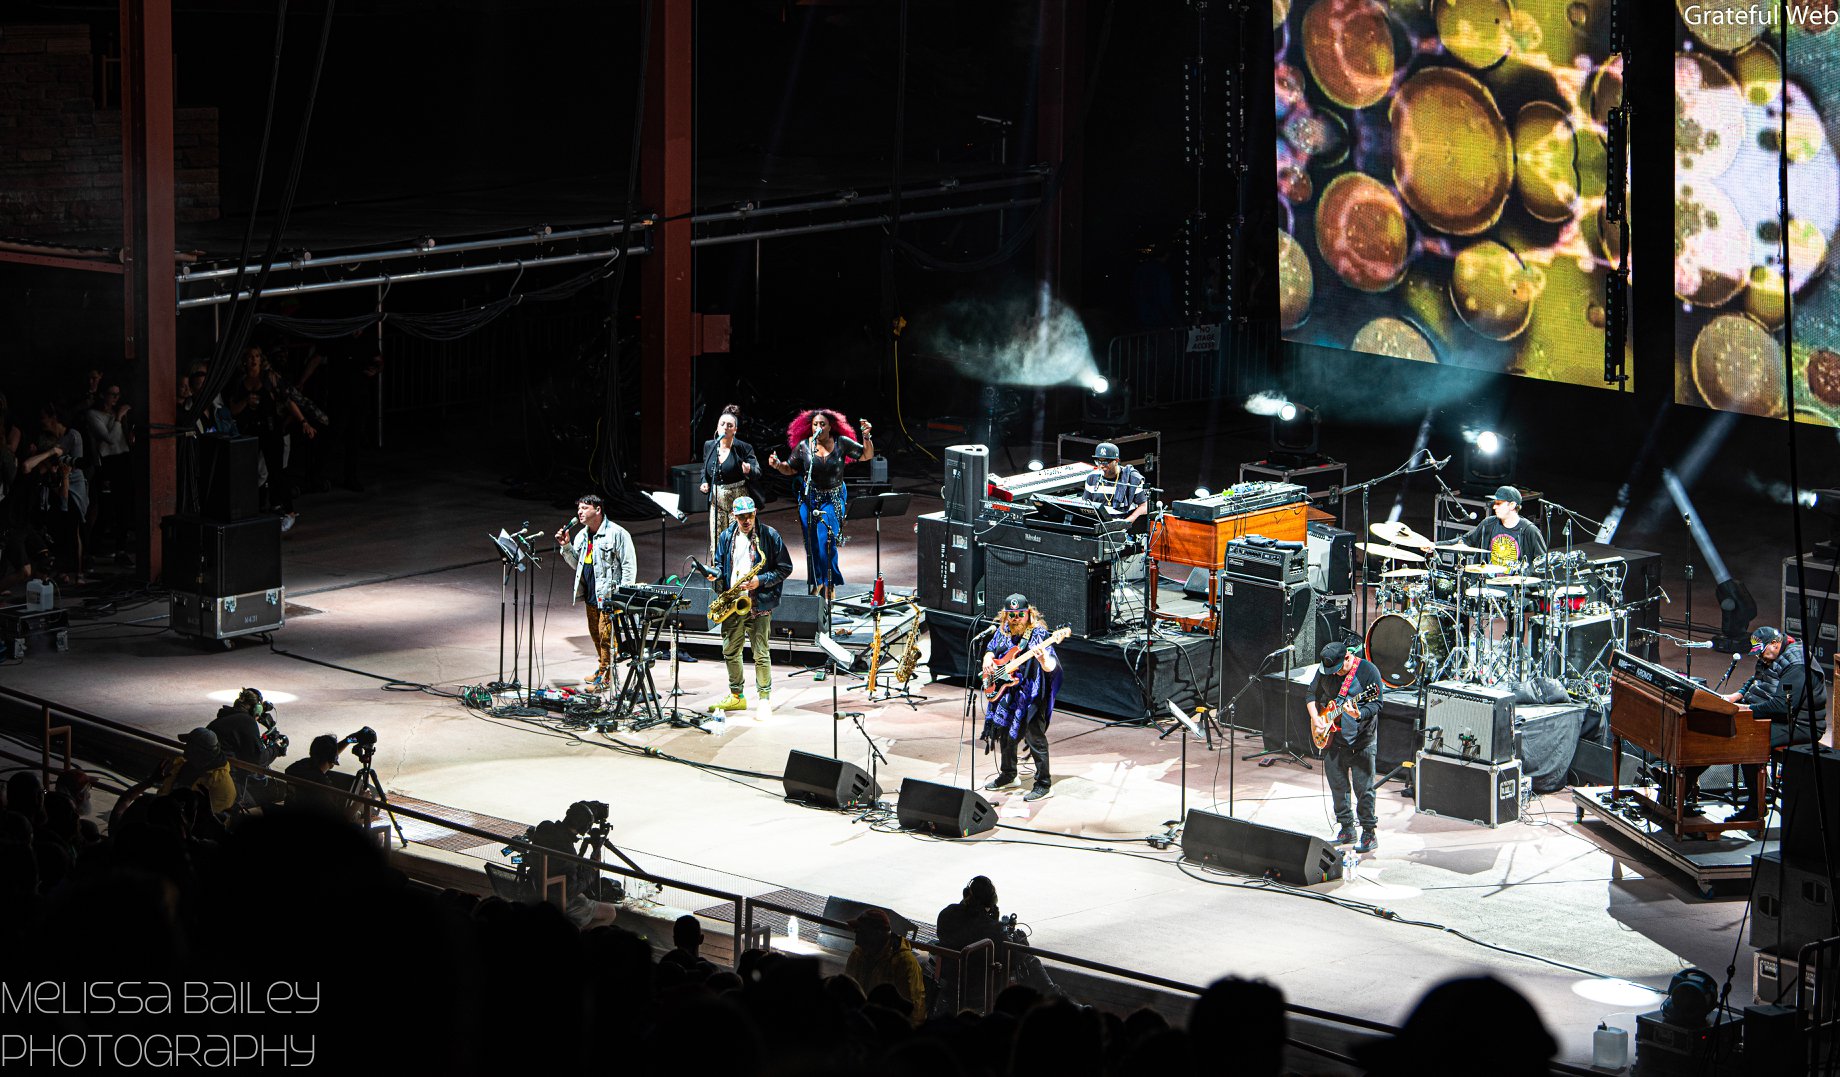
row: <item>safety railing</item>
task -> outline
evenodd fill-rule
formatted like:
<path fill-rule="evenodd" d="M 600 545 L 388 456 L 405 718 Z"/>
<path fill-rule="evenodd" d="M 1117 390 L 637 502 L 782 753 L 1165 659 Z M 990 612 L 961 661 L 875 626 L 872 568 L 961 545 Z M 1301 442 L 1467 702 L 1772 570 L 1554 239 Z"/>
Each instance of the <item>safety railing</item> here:
<path fill-rule="evenodd" d="M 954 997 L 964 1009 L 967 972 L 974 967 L 984 968 L 977 1012 L 988 1012 L 999 986 L 996 980 L 1003 967 L 997 962 L 994 943 L 987 939 L 979 940 L 959 949 L 909 938 L 909 945 L 916 950 L 936 957 L 952 959 L 956 978 Z M 807 910 L 755 897 L 737 908 L 737 955 L 744 949 L 768 949 L 771 943 L 770 930 L 755 924 L 755 911 L 774 912 L 807 923 L 819 924 L 847 931 L 851 930 L 851 924 L 812 914 Z"/>
<path fill-rule="evenodd" d="M 1276 337 L 1259 329 L 1228 324 L 1150 329 L 1119 335 L 1111 339 L 1099 372 L 1115 385 L 1128 387 L 1133 407 L 1154 407 L 1207 401 L 1217 398 L 1270 371 Z"/>

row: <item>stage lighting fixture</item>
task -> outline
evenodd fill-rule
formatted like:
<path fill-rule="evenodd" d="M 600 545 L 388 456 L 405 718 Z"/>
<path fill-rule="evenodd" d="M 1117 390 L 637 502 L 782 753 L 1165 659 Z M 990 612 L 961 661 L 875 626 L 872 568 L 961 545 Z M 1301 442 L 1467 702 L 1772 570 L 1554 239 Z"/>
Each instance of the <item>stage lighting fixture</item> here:
<path fill-rule="evenodd" d="M 1512 484 L 1516 458 L 1516 442 L 1510 435 L 1484 430 L 1471 438 L 1466 436 L 1463 454 L 1463 492 L 1473 496 L 1487 496 L 1500 486 Z"/>
<path fill-rule="evenodd" d="M 1088 384 L 1090 391 L 1096 395 L 1104 395 L 1109 391 L 1110 385 L 1109 380 L 1102 376 L 1098 375 L 1094 375 L 1089 379 Z"/>
<path fill-rule="evenodd" d="M 1205 498 L 1210 496 L 1210 492 L 1208 488 L 1204 486 L 1201 486 L 1196 488 L 1194 497 L 1199 498 Z"/>
<path fill-rule="evenodd" d="M 1042 470 L 1044 466 L 1043 461 L 1038 458 L 1033 458 L 1028 461 L 1027 468 L 1030 472 L 1037 472 Z"/>
<path fill-rule="evenodd" d="M 1129 385 L 1121 382 L 1115 386 L 1107 379 L 1101 375 L 1094 374 L 1082 383 L 1087 391 L 1082 394 L 1082 418 L 1087 425 L 1102 427 L 1120 427 L 1129 425 L 1131 413 L 1131 394 Z"/>
<path fill-rule="evenodd" d="M 1319 436 L 1320 418 L 1313 408 L 1286 401 L 1272 419 L 1270 434 L 1271 460 L 1288 462 L 1296 466 L 1305 466 L 1319 458 Z"/>

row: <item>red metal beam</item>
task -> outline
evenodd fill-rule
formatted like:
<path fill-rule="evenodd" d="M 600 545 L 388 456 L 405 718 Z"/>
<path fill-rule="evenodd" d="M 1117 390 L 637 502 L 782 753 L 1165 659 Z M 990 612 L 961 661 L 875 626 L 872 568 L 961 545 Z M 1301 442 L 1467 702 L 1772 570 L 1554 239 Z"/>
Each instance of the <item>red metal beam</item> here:
<path fill-rule="evenodd" d="M 124 273 L 123 266 L 117 263 L 84 258 L 10 250 L 0 250 L 0 263 L 6 263 L 116 274 Z"/>
<path fill-rule="evenodd" d="M 692 106 L 694 0 L 655 0 L 646 77 L 641 192 L 644 205 L 661 217 L 653 230 L 651 251 L 642 261 L 642 455 L 638 463 L 642 483 L 665 486 L 672 465 L 691 460 L 691 367 L 694 332 L 692 305 L 691 190 L 694 116 Z"/>
<path fill-rule="evenodd" d="M 176 353 L 175 212 L 172 21 L 171 0 L 123 0 L 120 6 L 122 135 L 123 143 L 124 357 L 131 372 L 132 400 L 149 431 L 137 448 L 140 474 L 135 493 L 134 524 L 139 536 L 139 568 L 145 580 L 159 579 L 162 566 L 159 521 L 174 511 L 176 500 L 176 446 L 172 437 L 151 437 L 152 430 L 169 429 L 175 418 Z"/>
<path fill-rule="evenodd" d="M 1083 189 L 1083 142 L 1073 130 L 1082 117 L 1087 9 L 1086 0 L 1039 0 L 1041 54 L 1038 73 L 1037 161 L 1060 168 L 1061 182 L 1057 196 L 1047 208 L 1036 236 L 1037 277 L 1066 303 L 1077 304 L 1081 288 Z"/>

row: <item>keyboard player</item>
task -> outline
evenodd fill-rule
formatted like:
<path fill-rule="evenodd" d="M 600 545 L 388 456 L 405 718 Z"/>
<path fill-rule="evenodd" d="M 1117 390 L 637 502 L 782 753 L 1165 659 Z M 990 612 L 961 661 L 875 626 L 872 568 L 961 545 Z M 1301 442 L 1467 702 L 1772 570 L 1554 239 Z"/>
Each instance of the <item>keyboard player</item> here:
<path fill-rule="evenodd" d="M 1115 443 L 1101 442 L 1094 450 L 1094 463 L 1097 469 L 1087 476 L 1082 493 L 1084 500 L 1106 506 L 1109 516 L 1131 524 L 1147 513 L 1149 497 L 1144 477 L 1134 466 L 1121 463 L 1119 448 Z"/>
<path fill-rule="evenodd" d="M 1802 643 L 1774 627 L 1765 625 L 1752 632 L 1750 653 L 1757 658 L 1753 675 L 1738 692 L 1723 695 L 1726 700 L 1749 706 L 1754 716 L 1770 718 L 1770 743 L 1772 750 L 1793 744 L 1818 742 L 1825 732 L 1826 675 L 1819 664 L 1806 657 Z M 1746 783 L 1746 798 L 1735 817 L 1743 819 L 1757 818 L 1758 796 Z M 1694 773 L 1688 789 L 1692 789 L 1699 775 Z"/>

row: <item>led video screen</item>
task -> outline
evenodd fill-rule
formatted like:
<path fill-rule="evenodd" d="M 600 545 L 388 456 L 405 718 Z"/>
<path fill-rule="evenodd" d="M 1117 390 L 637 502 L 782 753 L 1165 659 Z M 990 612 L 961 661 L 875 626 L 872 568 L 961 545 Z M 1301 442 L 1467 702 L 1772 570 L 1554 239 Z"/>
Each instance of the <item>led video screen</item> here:
<path fill-rule="evenodd" d="M 1274 5 L 1280 318 L 1286 340 L 1495 371 L 1579 385 L 1604 386 L 1605 279 L 1619 260 L 1620 233 L 1603 220 L 1606 124 L 1622 93 L 1621 62 L 1607 56 L 1609 0 L 1277 0 Z"/>
<path fill-rule="evenodd" d="M 1840 118 L 1840 13 L 1832 0 L 1802 0 L 1788 5 L 1787 80 L 1783 76 L 1777 6 L 1752 0 L 1676 0 L 1674 71 L 1675 107 L 1675 398 L 1678 402 L 1746 414 L 1787 418 L 1793 410 L 1796 420 L 1840 427 L 1840 282 L 1827 265 L 1840 225 L 1840 162 L 1835 153 L 1836 118 Z M 1785 281 L 1779 170 L 1786 154 L 1789 191 L 1787 294 Z M 1784 346 L 1789 348 L 1793 371 L 1786 380 Z"/>

